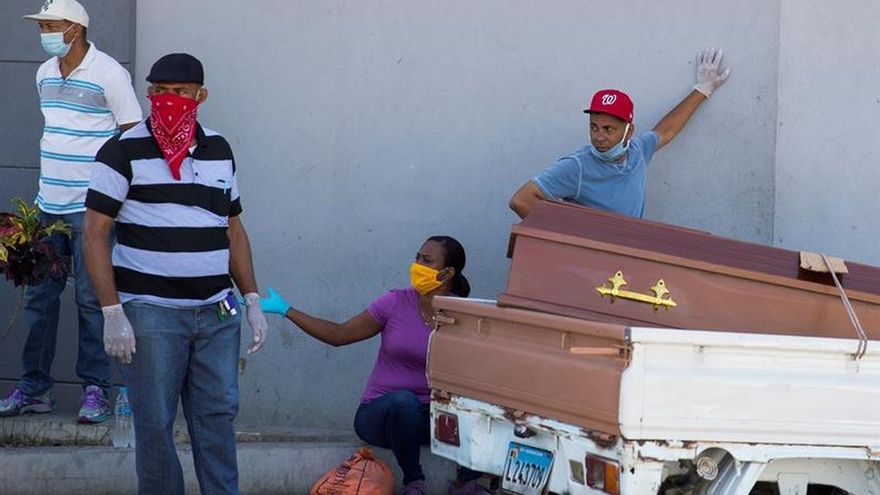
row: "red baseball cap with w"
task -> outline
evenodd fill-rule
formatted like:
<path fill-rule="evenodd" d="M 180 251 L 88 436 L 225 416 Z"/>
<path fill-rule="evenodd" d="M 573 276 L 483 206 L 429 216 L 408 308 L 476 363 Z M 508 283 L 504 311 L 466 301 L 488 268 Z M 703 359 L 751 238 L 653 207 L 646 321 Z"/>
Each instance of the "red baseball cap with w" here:
<path fill-rule="evenodd" d="M 595 93 L 593 97 L 589 108 L 583 111 L 586 113 L 601 113 L 610 115 L 621 119 L 628 123 L 632 123 L 634 106 L 632 101 L 629 96 L 620 90 L 612 89 L 604 89 Z"/>

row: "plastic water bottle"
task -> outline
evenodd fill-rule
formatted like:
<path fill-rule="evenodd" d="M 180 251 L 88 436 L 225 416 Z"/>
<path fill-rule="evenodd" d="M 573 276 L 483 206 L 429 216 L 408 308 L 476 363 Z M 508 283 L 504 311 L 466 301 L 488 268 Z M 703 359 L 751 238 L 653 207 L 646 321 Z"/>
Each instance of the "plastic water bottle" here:
<path fill-rule="evenodd" d="M 123 448 L 133 448 L 135 444 L 133 417 L 128 397 L 127 387 L 122 386 L 119 389 L 114 409 L 115 425 L 112 435 L 112 443 L 114 447 Z"/>

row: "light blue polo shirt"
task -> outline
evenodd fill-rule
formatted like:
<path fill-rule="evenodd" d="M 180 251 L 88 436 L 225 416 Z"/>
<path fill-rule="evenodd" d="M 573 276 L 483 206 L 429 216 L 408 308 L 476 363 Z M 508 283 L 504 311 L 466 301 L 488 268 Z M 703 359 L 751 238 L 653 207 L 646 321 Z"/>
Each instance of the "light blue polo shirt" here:
<path fill-rule="evenodd" d="M 644 211 L 647 167 L 659 143 L 659 137 L 654 131 L 632 137 L 624 163 L 610 163 L 599 160 L 590 151 L 590 144 L 560 159 L 541 173 L 532 179 L 547 198 L 570 201 L 586 206 L 627 215 L 632 217 L 641 218 Z"/>

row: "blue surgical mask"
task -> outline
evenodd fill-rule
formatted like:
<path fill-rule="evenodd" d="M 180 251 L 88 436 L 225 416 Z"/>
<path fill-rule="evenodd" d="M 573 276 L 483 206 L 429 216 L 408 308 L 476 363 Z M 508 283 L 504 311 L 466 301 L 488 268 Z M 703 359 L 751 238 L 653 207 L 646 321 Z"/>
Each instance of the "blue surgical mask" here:
<path fill-rule="evenodd" d="M 48 55 L 62 58 L 67 55 L 72 45 L 64 42 L 64 36 L 69 29 L 74 26 L 70 25 L 64 32 L 41 33 L 41 44 Z"/>
<path fill-rule="evenodd" d="M 621 141 L 611 148 L 603 152 L 598 150 L 592 144 L 590 151 L 597 158 L 606 162 L 615 162 L 626 153 L 629 145 L 629 141 L 626 141 L 626 137 L 630 124 L 627 122 Z"/>

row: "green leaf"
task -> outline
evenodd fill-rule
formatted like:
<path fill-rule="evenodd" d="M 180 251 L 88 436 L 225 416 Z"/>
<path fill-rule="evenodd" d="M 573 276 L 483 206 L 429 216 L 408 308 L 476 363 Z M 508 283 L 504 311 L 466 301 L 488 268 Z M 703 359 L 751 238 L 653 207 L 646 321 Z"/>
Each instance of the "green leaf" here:
<path fill-rule="evenodd" d="M 71 232 L 71 226 L 59 220 L 54 222 L 42 230 L 42 234 L 46 236 L 51 235 L 55 233 L 60 233 L 69 236 Z"/>

